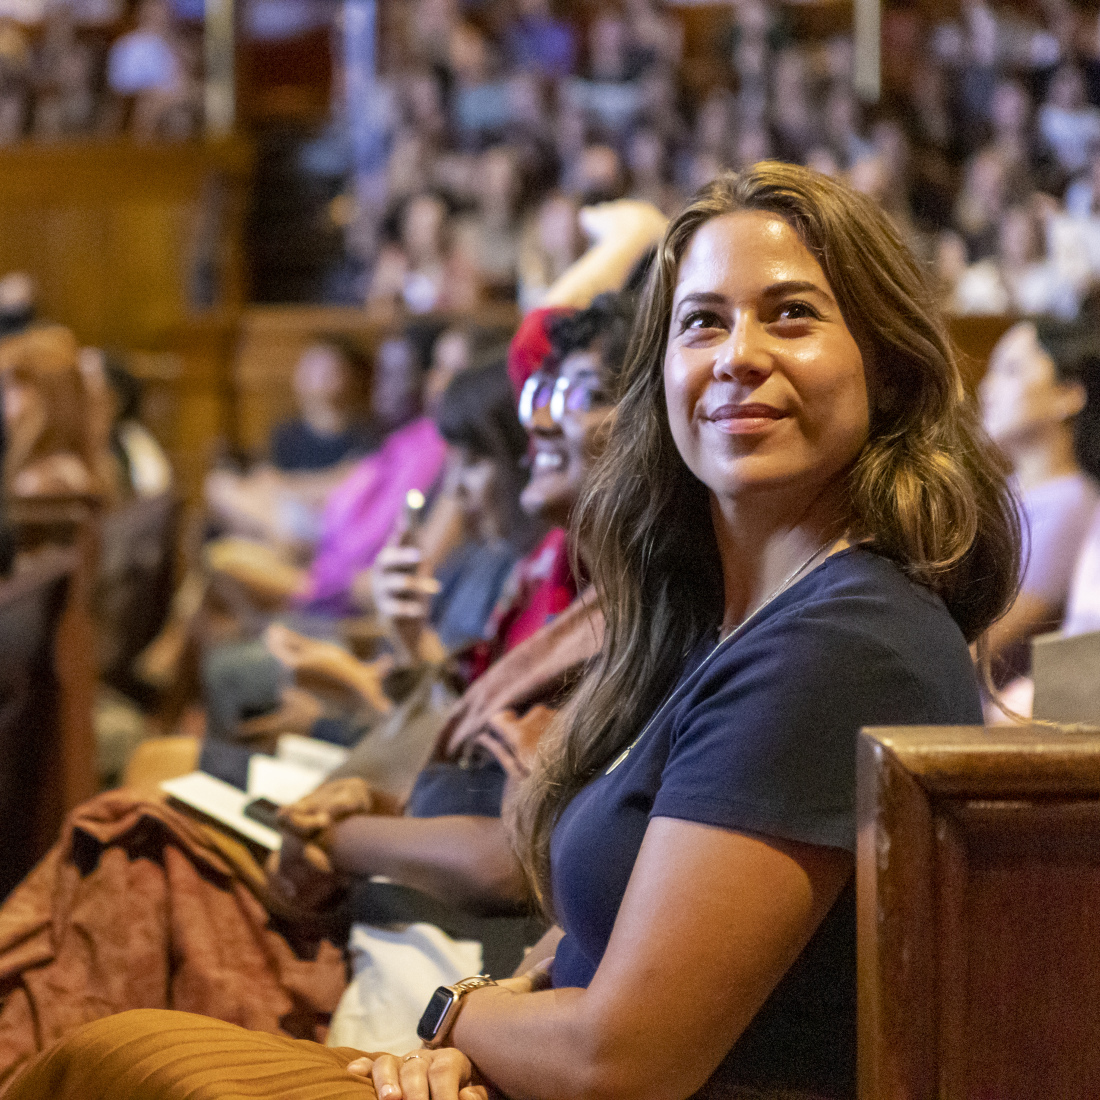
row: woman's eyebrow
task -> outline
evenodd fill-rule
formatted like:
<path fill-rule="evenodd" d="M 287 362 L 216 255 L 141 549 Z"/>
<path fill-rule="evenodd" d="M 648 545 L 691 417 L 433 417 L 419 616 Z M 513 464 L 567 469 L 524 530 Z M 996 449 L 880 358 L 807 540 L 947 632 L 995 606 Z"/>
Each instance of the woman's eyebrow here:
<path fill-rule="evenodd" d="M 677 303 L 676 308 L 679 309 L 686 305 L 717 305 L 724 304 L 726 300 L 725 296 L 716 292 L 697 291 L 686 295 Z"/>
<path fill-rule="evenodd" d="M 762 296 L 769 297 L 778 297 L 793 294 L 817 293 L 832 302 L 834 301 L 832 294 L 827 290 L 815 282 L 802 280 L 787 280 L 771 284 L 763 289 Z"/>

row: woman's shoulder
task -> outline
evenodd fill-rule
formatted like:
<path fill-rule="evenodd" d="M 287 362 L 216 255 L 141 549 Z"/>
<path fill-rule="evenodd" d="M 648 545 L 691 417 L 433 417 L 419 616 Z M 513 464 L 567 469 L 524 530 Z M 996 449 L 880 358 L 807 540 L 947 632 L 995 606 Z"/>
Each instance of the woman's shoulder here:
<path fill-rule="evenodd" d="M 941 599 L 933 591 L 909 578 L 896 562 L 858 545 L 833 556 L 774 601 L 769 613 L 716 663 L 715 671 L 719 676 L 747 663 L 769 668 L 782 677 L 823 684 L 834 681 L 851 687 L 863 678 L 885 677 L 922 686 L 935 695 L 974 688 L 973 665 L 965 639 Z"/>

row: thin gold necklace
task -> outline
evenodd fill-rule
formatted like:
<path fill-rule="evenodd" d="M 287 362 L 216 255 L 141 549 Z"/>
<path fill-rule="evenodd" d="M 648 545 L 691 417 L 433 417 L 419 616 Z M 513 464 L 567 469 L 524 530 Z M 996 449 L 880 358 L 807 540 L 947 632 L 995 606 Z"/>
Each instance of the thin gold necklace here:
<path fill-rule="evenodd" d="M 718 642 L 693 672 L 688 681 L 705 668 L 720 650 L 739 636 L 761 612 L 793 584 L 798 577 L 806 571 L 818 556 L 839 540 L 834 537 L 822 544 L 783 581 L 766 599 L 727 634 L 723 635 L 720 628 Z M 673 688 L 636 738 L 612 761 L 603 774 L 608 775 L 622 763 L 672 702 L 688 680 Z"/>
<path fill-rule="evenodd" d="M 790 574 L 750 613 L 740 622 L 725 632 L 719 627 L 719 645 L 743 628 L 792 584 L 803 572 L 807 570 L 813 561 L 838 540 L 834 537 L 827 540 L 822 544 Z"/>

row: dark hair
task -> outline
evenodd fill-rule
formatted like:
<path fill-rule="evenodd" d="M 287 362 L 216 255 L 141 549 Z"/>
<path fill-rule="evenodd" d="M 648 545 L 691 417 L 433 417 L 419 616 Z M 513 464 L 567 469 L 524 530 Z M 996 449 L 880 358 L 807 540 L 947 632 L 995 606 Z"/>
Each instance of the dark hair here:
<path fill-rule="evenodd" d="M 104 374 L 109 385 L 114 392 L 118 405 L 115 418 L 116 422 L 139 419 L 143 395 L 143 383 L 125 365 L 121 358 L 115 352 L 106 352 L 103 361 Z"/>
<path fill-rule="evenodd" d="M 967 640 L 976 639 L 1010 604 L 1016 591 L 1020 548 L 1019 523 L 1003 460 L 982 431 L 973 403 L 966 397 L 952 344 L 925 272 L 886 215 L 870 200 L 827 176 L 793 165 L 767 162 L 714 179 L 668 226 L 648 282 L 607 445 L 574 512 L 574 538 L 592 551 L 588 563 L 605 621 L 603 648 L 540 748 L 538 763 L 515 809 L 521 850 L 539 898 L 549 901 L 549 841 L 554 825 L 571 798 L 634 739 L 677 678 L 686 655 L 721 619 L 724 601 L 721 566 L 705 486 L 688 470 L 672 439 L 664 397 L 663 365 L 680 262 L 698 229 L 711 219 L 742 211 L 763 211 L 787 222 L 820 264 L 864 360 L 870 409 L 869 437 L 848 474 L 848 533 L 897 563 L 908 576 L 940 595 Z"/>
<path fill-rule="evenodd" d="M 616 392 L 626 359 L 632 327 L 637 308 L 637 296 L 627 292 L 607 292 L 596 297 L 587 308 L 551 320 L 547 327 L 550 351 L 544 363 L 544 369 L 555 370 L 568 356 L 581 351 L 594 350 L 599 358 L 605 383 L 611 392 Z"/>
<path fill-rule="evenodd" d="M 1082 469 L 1095 479 L 1100 480 L 1100 337 L 1096 335 L 1097 316 L 1085 310 L 1077 322 L 1035 321 L 1038 342 L 1054 362 L 1056 379 L 1063 383 L 1079 383 L 1085 392 L 1085 403 L 1081 411 L 1074 419 L 1074 442 L 1075 456 Z"/>
<path fill-rule="evenodd" d="M 311 340 L 308 346 L 331 348 L 342 358 L 347 367 L 353 386 L 362 387 L 370 374 L 370 357 L 364 348 L 350 336 L 340 333 L 326 333 L 319 334 Z"/>
<path fill-rule="evenodd" d="M 501 488 L 502 519 L 507 537 L 519 545 L 528 542 L 532 525 L 519 506 L 519 497 L 527 478 L 524 464 L 528 443 L 527 435 L 517 416 L 515 397 L 503 358 L 495 362 L 465 370 L 455 376 L 444 391 L 436 417 L 437 426 L 444 439 L 453 446 L 465 446 L 477 456 L 490 459 L 496 464 Z"/>

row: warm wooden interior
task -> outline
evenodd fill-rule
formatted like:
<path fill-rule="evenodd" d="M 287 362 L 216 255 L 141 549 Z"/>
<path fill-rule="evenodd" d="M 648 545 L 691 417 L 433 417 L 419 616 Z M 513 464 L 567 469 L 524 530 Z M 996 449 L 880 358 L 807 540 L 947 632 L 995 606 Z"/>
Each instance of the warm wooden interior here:
<path fill-rule="evenodd" d="M 921 728 L 865 731 L 860 739 L 858 848 L 860 1100 L 913 1100 L 936 1097 L 954 1100 L 1031 1100 L 1040 1096 L 1082 1100 L 1100 1095 L 1100 1010 L 1095 993 L 1100 980 L 1100 732 L 1064 732 L 1038 725 L 1013 728 Z"/>

